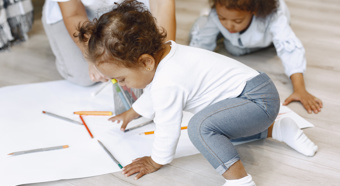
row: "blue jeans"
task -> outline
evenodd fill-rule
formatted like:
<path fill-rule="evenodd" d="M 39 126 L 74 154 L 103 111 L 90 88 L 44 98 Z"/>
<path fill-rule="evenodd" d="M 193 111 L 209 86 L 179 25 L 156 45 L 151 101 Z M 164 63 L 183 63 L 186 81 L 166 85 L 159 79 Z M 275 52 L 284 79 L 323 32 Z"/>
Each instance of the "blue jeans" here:
<path fill-rule="evenodd" d="M 269 77 L 265 73 L 260 73 L 259 75 L 248 81 L 242 93 L 237 98 L 229 98 L 209 106 L 193 116 L 189 122 L 188 127 L 188 132 L 190 139 L 195 146 L 216 170 L 219 174 L 223 174 L 232 165 L 240 159 L 239 155 L 234 146 L 233 142 L 242 142 L 266 138 L 268 129 L 274 121 L 279 111 L 280 105 L 279 96 L 275 86 Z"/>

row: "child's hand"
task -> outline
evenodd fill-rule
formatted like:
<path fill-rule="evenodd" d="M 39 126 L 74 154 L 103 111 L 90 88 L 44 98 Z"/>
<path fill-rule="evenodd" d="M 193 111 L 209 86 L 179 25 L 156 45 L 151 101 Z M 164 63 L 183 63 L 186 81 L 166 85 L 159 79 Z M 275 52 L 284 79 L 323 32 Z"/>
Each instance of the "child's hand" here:
<path fill-rule="evenodd" d="M 127 126 L 129 122 L 138 117 L 139 117 L 139 114 L 132 109 L 134 108 L 130 108 L 128 111 L 124 112 L 123 113 L 113 117 L 109 118 L 109 120 L 113 122 L 117 121 L 118 125 L 120 122 L 120 121 L 124 121 L 123 122 L 121 126 L 121 131 L 124 131 Z"/>
<path fill-rule="evenodd" d="M 148 156 L 145 157 L 134 159 L 132 163 L 126 166 L 122 169 L 124 171 L 122 172 L 125 176 L 129 176 L 133 174 L 138 173 L 135 178 L 135 179 L 139 179 L 141 177 L 145 175 L 156 171 L 160 169 L 163 165 L 158 164 L 152 160 L 152 158 Z"/>
<path fill-rule="evenodd" d="M 319 112 L 321 112 L 321 107 L 322 109 L 323 105 L 322 101 L 311 94 L 305 90 L 301 90 L 299 91 L 295 91 L 284 101 L 283 105 L 288 105 L 290 102 L 297 101 L 301 102 L 304 107 L 307 111 L 308 113 L 312 113 L 312 111 L 316 114 Z"/>

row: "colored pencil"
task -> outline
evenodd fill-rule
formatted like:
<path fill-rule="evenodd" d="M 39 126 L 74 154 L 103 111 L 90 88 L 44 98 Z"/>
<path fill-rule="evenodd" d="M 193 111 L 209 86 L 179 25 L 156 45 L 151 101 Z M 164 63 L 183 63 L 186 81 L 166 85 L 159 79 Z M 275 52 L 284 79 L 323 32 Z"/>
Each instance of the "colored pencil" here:
<path fill-rule="evenodd" d="M 54 150 L 62 149 L 70 147 L 68 145 L 64 145 L 62 146 L 58 146 L 43 148 L 29 150 L 14 152 L 7 155 L 20 155 L 30 153 L 40 152 Z"/>
<path fill-rule="evenodd" d="M 147 121 L 135 126 L 125 130 L 124 132 L 126 132 L 139 128 L 152 123 L 154 121 L 150 120 L 152 121 Z"/>
<path fill-rule="evenodd" d="M 111 83 L 109 82 L 103 82 L 95 92 L 92 92 L 91 96 L 93 96 L 93 97 L 97 95 L 99 93 L 109 84 Z"/>
<path fill-rule="evenodd" d="M 141 135 L 149 135 L 154 134 L 154 131 L 147 131 L 149 132 L 145 132 L 138 134 Z M 183 126 L 182 128 L 181 126 L 181 130 L 183 130 L 187 129 L 187 126 Z"/>
<path fill-rule="evenodd" d="M 93 136 L 91 132 L 85 122 L 82 116 L 83 115 L 79 115 L 80 118 L 84 125 L 91 137 L 92 139 L 93 137 Z"/>
<path fill-rule="evenodd" d="M 73 120 L 62 116 L 56 115 L 56 114 L 45 111 L 42 111 L 42 113 L 46 114 L 53 117 L 61 119 L 67 121 L 78 124 L 82 125 L 82 123 L 78 121 Z"/>
<path fill-rule="evenodd" d="M 101 146 L 111 158 L 119 167 L 121 170 L 123 167 L 115 158 L 112 154 L 104 145 L 100 140 L 97 140 Z"/>
<path fill-rule="evenodd" d="M 81 115 L 100 115 L 111 116 L 113 113 L 110 111 L 78 111 L 74 112 L 74 114 Z"/>
<path fill-rule="evenodd" d="M 120 85 L 118 84 L 117 80 L 113 79 L 111 81 L 114 87 L 114 89 L 117 93 L 121 101 L 124 106 L 126 111 L 130 109 L 131 107 L 131 105 L 126 96 Z"/>
<path fill-rule="evenodd" d="M 134 101 L 138 100 L 137 99 L 137 98 L 133 91 L 129 88 L 125 86 L 121 87 L 123 88 L 123 90 L 128 92 L 131 96 Z"/>

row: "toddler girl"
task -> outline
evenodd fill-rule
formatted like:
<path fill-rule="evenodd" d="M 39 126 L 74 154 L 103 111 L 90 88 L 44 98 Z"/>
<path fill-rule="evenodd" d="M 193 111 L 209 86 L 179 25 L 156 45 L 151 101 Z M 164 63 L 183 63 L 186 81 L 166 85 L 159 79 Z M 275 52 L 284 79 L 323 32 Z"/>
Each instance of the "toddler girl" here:
<path fill-rule="evenodd" d="M 133 105 L 131 109 L 110 119 L 112 121 L 124 121 L 121 127 L 123 131 L 131 120 L 141 115 L 148 118 L 153 118 L 156 127 L 153 148 L 150 156 L 138 158 L 123 168 L 123 173 L 127 176 L 137 173 L 136 180 L 144 175 L 155 171 L 173 160 L 177 143 L 181 133 L 181 123 L 183 110 L 189 111 L 195 114 L 188 124 L 188 131 L 191 141 L 219 173 L 227 180 L 226 184 L 235 184 L 254 185 L 252 178 L 245 170 L 238 154 L 231 141 L 234 140 L 241 141 L 267 138 L 268 130 L 279 112 L 279 96 L 273 83 L 266 74 L 260 73 L 241 63 L 225 56 L 202 49 L 181 45 L 171 41 L 164 43 L 166 33 L 159 30 L 155 24 L 155 20 L 142 4 L 136 1 L 127 0 L 118 5 L 111 11 L 103 15 L 97 21 L 84 23 L 80 28 L 77 36 L 81 42 L 88 43 L 88 57 L 105 77 L 118 80 L 119 84 L 135 88 L 144 89 L 144 93 Z M 273 125 L 273 138 L 283 141 L 300 152 L 308 156 L 313 156 L 317 148 L 290 119 Z"/>
<path fill-rule="evenodd" d="M 220 33 L 224 38 L 224 46 L 229 53 L 236 56 L 244 55 L 269 46 L 273 43 L 285 69 L 285 74 L 291 79 L 294 92 L 282 103 L 286 105 L 293 101 L 300 101 L 306 110 L 310 113 L 317 113 L 321 111 L 322 105 L 322 101 L 311 94 L 306 90 L 304 82 L 303 74 L 306 68 L 305 51 L 299 39 L 297 38 L 289 25 L 289 12 L 286 5 L 283 0 L 211 0 L 212 4 L 212 8 L 208 16 L 201 16 L 194 24 L 191 31 L 191 37 L 190 46 L 194 46 L 210 50 L 215 50 L 217 37 Z"/>

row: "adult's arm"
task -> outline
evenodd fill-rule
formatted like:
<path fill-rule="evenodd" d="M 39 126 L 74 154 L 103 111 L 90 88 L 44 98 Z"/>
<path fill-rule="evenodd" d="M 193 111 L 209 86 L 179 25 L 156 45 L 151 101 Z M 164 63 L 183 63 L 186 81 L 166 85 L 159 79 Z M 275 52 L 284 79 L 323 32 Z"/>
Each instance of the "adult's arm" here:
<path fill-rule="evenodd" d="M 80 22 L 80 24 L 86 21 L 89 21 L 87 15 L 86 11 L 84 6 L 80 0 L 69 0 L 71 1 L 62 2 L 58 2 L 61 12 L 65 26 L 69 34 L 73 40 L 81 50 L 84 55 L 85 50 L 85 46 L 84 45 L 79 43 L 78 38 L 73 37 L 73 34 L 77 32 L 77 30 L 76 29 Z"/>
<path fill-rule="evenodd" d="M 86 46 L 80 43 L 79 44 L 78 38 L 73 37 L 73 34 L 77 32 L 76 28 L 77 30 L 78 25 L 83 23 L 89 20 L 84 6 L 80 0 L 69 0 L 71 1 L 62 2 L 58 2 L 66 29 L 73 40 L 79 48 L 83 54 L 83 55 L 86 54 Z M 102 81 L 107 81 L 107 77 L 106 79 L 95 67 L 94 63 L 88 62 L 89 67 L 89 71 L 90 79 L 95 82 Z"/>
<path fill-rule="evenodd" d="M 171 40 L 175 41 L 176 37 L 176 25 L 175 6 L 175 0 L 150 0 L 150 9 L 152 14 L 156 19 L 159 26 L 164 28 L 167 32 L 167 40 Z"/>

